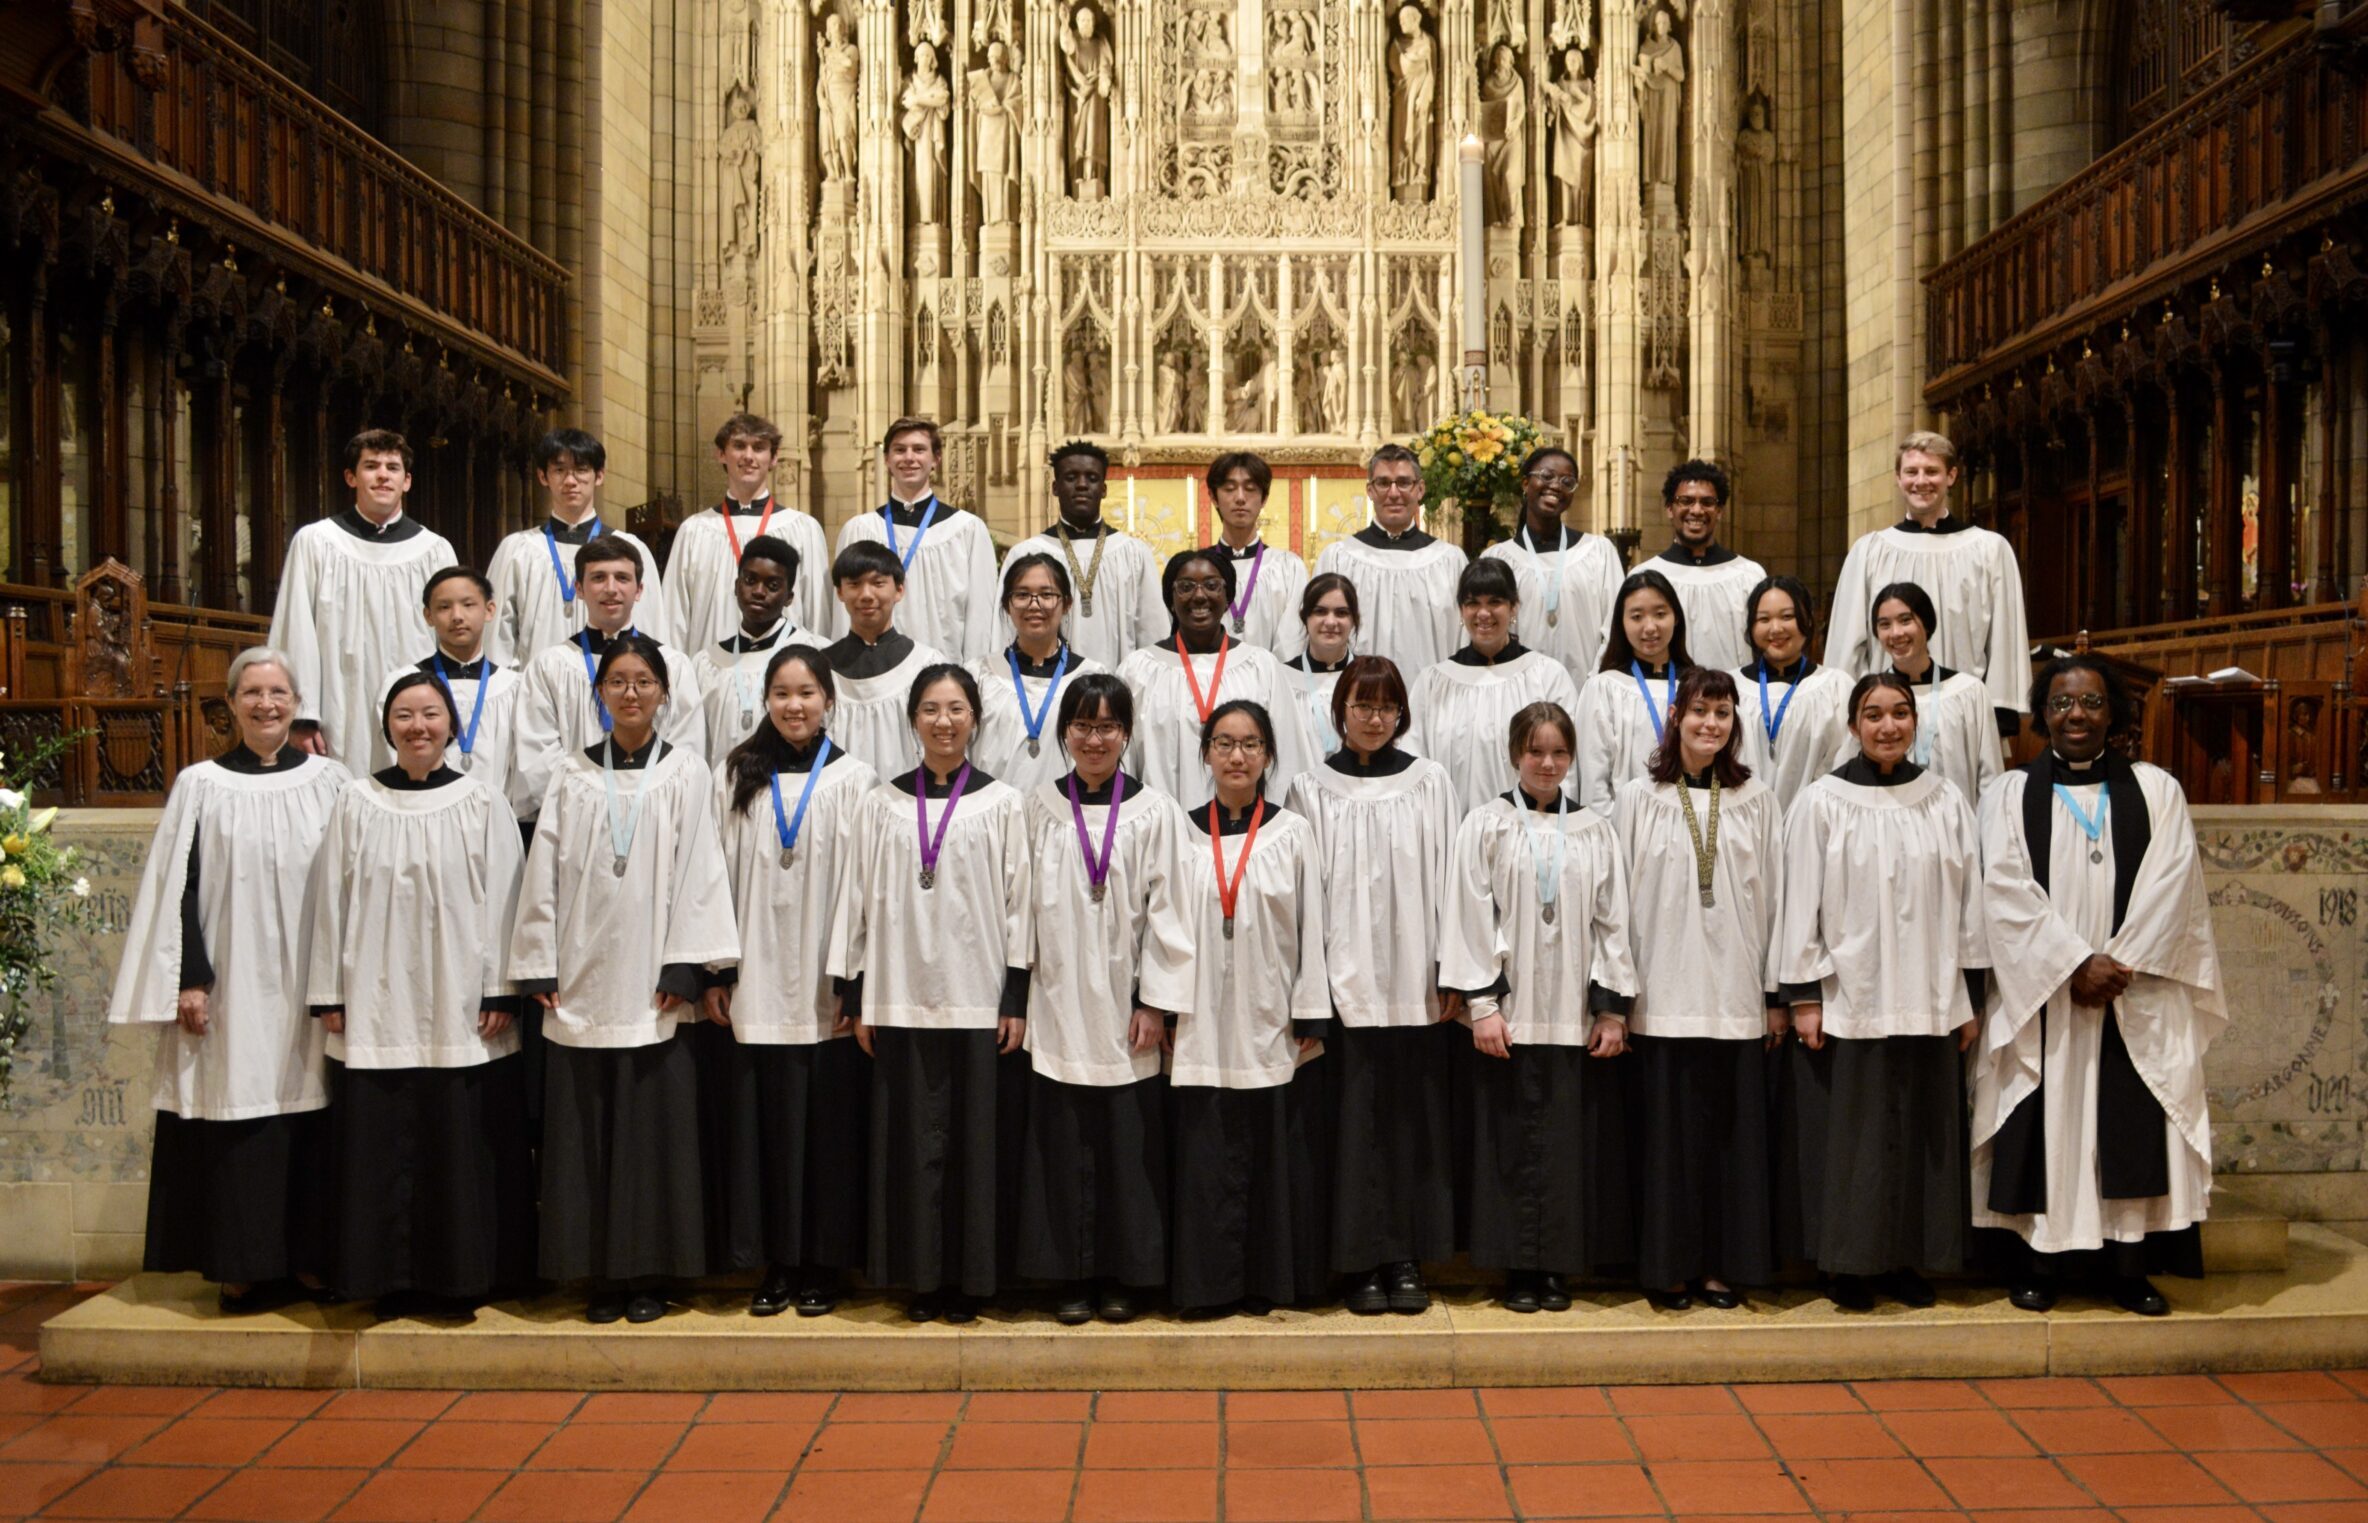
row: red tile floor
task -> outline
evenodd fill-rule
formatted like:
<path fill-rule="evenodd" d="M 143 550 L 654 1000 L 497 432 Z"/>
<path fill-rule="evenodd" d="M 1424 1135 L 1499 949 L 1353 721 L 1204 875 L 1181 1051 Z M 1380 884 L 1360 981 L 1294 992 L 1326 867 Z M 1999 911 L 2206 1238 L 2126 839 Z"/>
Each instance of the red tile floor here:
<path fill-rule="evenodd" d="M 60 1287 L 0 1287 L 0 1518 L 308 1520 L 682 1520 L 686 1523 L 964 1523 L 1629 1518 L 1820 1518 L 1878 1523 L 2368 1523 L 2368 1372 L 1697 1387 L 1340 1392 L 944 1394 L 896 1395 L 344 1392 L 45 1386 L 36 1382 L 35 1329 L 82 1293 Z"/>

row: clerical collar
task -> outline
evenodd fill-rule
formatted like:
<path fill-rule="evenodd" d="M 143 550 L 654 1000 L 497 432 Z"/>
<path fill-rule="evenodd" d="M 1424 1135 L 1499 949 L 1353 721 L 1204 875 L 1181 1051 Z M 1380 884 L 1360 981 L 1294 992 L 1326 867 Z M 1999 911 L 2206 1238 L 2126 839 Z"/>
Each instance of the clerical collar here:
<path fill-rule="evenodd" d="M 1482 655 L 1468 642 L 1449 658 L 1454 663 L 1467 666 L 1483 668 L 1507 664 L 1529 653 L 1528 649 L 1517 639 L 1510 639 L 1493 659 Z"/>
<path fill-rule="evenodd" d="M 852 632 L 832 644 L 825 653 L 835 674 L 850 678 L 867 678 L 881 675 L 894 669 L 910 656 L 915 646 L 911 638 L 892 626 L 875 642 L 867 642 Z"/>
<path fill-rule="evenodd" d="M 1946 513 L 1930 527 L 1923 526 L 1912 515 L 1904 517 L 1896 527 L 1902 532 L 1918 534 L 1952 534 L 1974 527 L 1970 521 L 1958 519 Z"/>
<path fill-rule="evenodd" d="M 1416 759 L 1392 743 L 1375 752 L 1369 761 L 1360 761 L 1352 749 L 1344 745 L 1327 759 L 1326 764 L 1329 768 L 1350 777 L 1384 777 L 1398 775 L 1412 766 Z"/>
<path fill-rule="evenodd" d="M 768 491 L 759 497 L 746 502 L 734 498 L 727 492 L 721 503 L 721 511 L 733 516 L 761 517 L 774 503 L 774 494 Z"/>
<path fill-rule="evenodd" d="M 248 775 L 270 774 L 288 771 L 301 763 L 306 753 L 286 745 L 282 746 L 268 763 L 242 741 L 235 744 L 225 753 L 216 759 L 218 764 L 227 770 Z"/>
<path fill-rule="evenodd" d="M 2101 780 L 2105 775 L 2105 769 L 2102 765 L 2105 752 L 2084 762 L 2073 760 L 2051 746 L 2048 755 L 2059 772 L 2073 774 L 2073 781 L 2083 782 Z"/>
<path fill-rule="evenodd" d="M 415 664 L 417 670 L 449 680 L 483 680 L 494 668 L 494 664 L 484 657 L 471 661 L 462 661 L 440 650 L 438 654 L 422 659 Z M 438 671 L 439 660 L 443 669 Z"/>
<path fill-rule="evenodd" d="M 1802 682 L 1817 669 L 1817 665 L 1804 652 L 1789 669 L 1771 666 L 1764 654 L 1758 654 L 1744 672 L 1746 678 L 1755 681 L 1763 676 L 1767 681 L 1794 684 Z"/>
<path fill-rule="evenodd" d="M 787 740 L 776 730 L 772 733 L 781 763 L 778 770 L 791 773 L 803 773 L 811 770 L 826 734 L 820 732 L 810 741 L 802 745 Z M 847 759 L 847 753 L 834 742 L 825 766 Z"/>
<path fill-rule="evenodd" d="M 907 794 L 915 794 L 925 778 L 929 797 L 935 799 L 949 797 L 954 779 L 962 776 L 961 768 L 957 768 L 953 776 L 943 782 L 929 776 L 926 768 L 920 768 L 902 775 L 894 779 L 894 786 Z M 986 770 L 972 763 L 964 787 L 966 795 L 996 780 Z"/>
<path fill-rule="evenodd" d="M 900 527 L 918 527 L 924 517 L 928 516 L 931 505 L 938 502 L 933 493 L 912 502 L 905 502 L 891 495 L 886 505 L 894 522 Z M 938 503 L 939 516 L 943 517 L 948 510 L 945 504 Z"/>
<path fill-rule="evenodd" d="M 1711 788 L 1715 773 L 1715 766 L 1697 772 L 1681 772 L 1682 783 L 1690 789 L 1707 790 Z"/>
<path fill-rule="evenodd" d="M 1050 678 L 1065 660 L 1071 665 L 1075 665 L 1075 657 L 1069 653 L 1065 642 L 1057 644 L 1051 659 L 1039 662 L 1030 658 L 1024 649 L 1015 642 L 1007 648 L 1009 655 L 1017 659 L 1022 677 Z"/>
<path fill-rule="evenodd" d="M 1126 796 L 1133 797 L 1143 787 L 1136 778 L 1122 769 L 1098 786 L 1087 787 L 1072 769 L 1055 785 L 1065 797 L 1071 787 L 1075 788 L 1078 802 L 1082 805 L 1108 805 L 1112 802 L 1113 782 L 1123 778 Z"/>
<path fill-rule="evenodd" d="M 633 627 L 629 626 L 615 635 L 605 635 L 595 627 L 588 625 L 569 639 L 595 658 L 605 654 L 608 648 L 626 635 L 633 633 Z"/>
<path fill-rule="evenodd" d="M 1353 651 L 1345 654 L 1337 660 L 1327 662 L 1315 659 L 1307 650 L 1303 652 L 1289 664 L 1308 674 L 1328 674 L 1342 672 L 1355 657 Z"/>
<path fill-rule="evenodd" d="M 1256 812 L 1254 800 L 1253 806 L 1244 808 L 1238 815 L 1229 815 L 1222 803 L 1216 804 L 1220 836 L 1245 835 Z M 1208 834 L 1212 800 L 1201 802 L 1198 807 L 1188 811 L 1187 817 L 1201 833 Z M 1269 799 L 1264 801 L 1264 822 L 1268 822 L 1284 811 L 1284 806 Z"/>
<path fill-rule="evenodd" d="M 1543 799 L 1528 793 L 1525 786 L 1516 783 L 1516 787 L 1499 796 L 1520 812 L 1553 815 L 1567 806 L 1576 806 L 1579 801 L 1575 796 L 1562 793 Z"/>
<path fill-rule="evenodd" d="M 1235 548 L 1221 537 L 1210 549 L 1222 551 L 1235 561 L 1242 561 L 1252 559 L 1264 548 L 1262 539 L 1254 539 L 1247 547 Z"/>
<path fill-rule="evenodd" d="M 1376 521 L 1353 535 L 1355 540 L 1372 548 L 1394 551 L 1411 551 L 1423 548 L 1434 542 L 1434 537 L 1418 526 L 1411 526 L 1401 534 L 1392 536 Z"/>
<path fill-rule="evenodd" d="M 1705 567 L 1728 563 L 1738 558 L 1737 553 L 1713 540 L 1705 549 L 1698 553 L 1690 549 L 1681 541 L 1674 540 L 1659 558 L 1678 564 Z"/>
<path fill-rule="evenodd" d="M 628 750 L 609 736 L 586 749 L 585 756 L 596 764 L 603 760 L 604 753 L 614 748 L 612 765 L 615 770 L 634 770 L 646 768 L 650 764 L 661 737 L 653 730 L 650 740 L 637 749 Z"/>
<path fill-rule="evenodd" d="M 441 787 L 460 779 L 462 774 L 441 763 L 424 779 L 414 779 L 399 765 L 387 767 L 373 774 L 374 780 L 383 786 L 396 791 L 426 791 Z"/>
<path fill-rule="evenodd" d="M 741 654 L 773 650 L 790 631 L 789 621 L 784 618 L 778 620 L 764 632 L 752 635 L 742 631 L 717 642 L 724 651 L 731 654 Z"/>
<path fill-rule="evenodd" d="M 589 542 L 595 537 L 593 531 L 602 526 L 599 513 L 595 512 L 587 515 L 581 523 L 570 525 L 554 515 L 547 519 L 545 530 L 559 543 L 580 546 Z"/>
<path fill-rule="evenodd" d="M 1640 657 L 1633 658 L 1636 667 L 1640 669 L 1644 678 L 1650 680 L 1664 680 L 1672 675 L 1672 667 L 1667 663 L 1658 664 L 1643 662 Z"/>
<path fill-rule="evenodd" d="M 1911 686 L 1936 687 L 1956 674 L 1934 659 L 1929 663 L 1924 677 L 1920 679 L 1910 677 L 1895 665 L 1891 669 L 1892 673 L 1909 682 Z"/>
<path fill-rule="evenodd" d="M 352 504 L 348 504 L 333 515 L 331 521 L 356 538 L 378 543 L 394 543 L 407 540 L 423 532 L 421 526 L 400 510 L 383 525 L 373 523 Z"/>
<path fill-rule="evenodd" d="M 1863 753 L 1853 757 L 1833 774 L 1846 782 L 1866 787 L 1887 788 L 1901 786 L 1922 775 L 1924 769 L 1915 762 L 1904 758 L 1897 763 L 1889 775 L 1883 775 Z"/>
<path fill-rule="evenodd" d="M 1105 522 L 1097 518 L 1092 525 L 1083 527 L 1073 526 L 1058 518 L 1046 533 L 1053 537 L 1075 540 L 1092 540 L 1113 532 Z"/>

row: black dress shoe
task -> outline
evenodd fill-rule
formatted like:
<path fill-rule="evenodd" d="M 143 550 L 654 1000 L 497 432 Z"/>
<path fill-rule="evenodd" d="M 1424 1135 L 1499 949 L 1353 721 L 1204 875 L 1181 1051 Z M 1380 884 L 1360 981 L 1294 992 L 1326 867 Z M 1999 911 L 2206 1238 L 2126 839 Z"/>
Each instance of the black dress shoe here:
<path fill-rule="evenodd" d="M 1102 1321 L 1117 1324 L 1131 1323 L 1139 1314 L 1139 1307 L 1133 1292 L 1126 1287 L 1113 1283 L 1102 1286 L 1098 1299 L 1098 1315 Z"/>
<path fill-rule="evenodd" d="M 980 1304 L 972 1297 L 957 1293 L 947 1293 L 942 1300 L 944 1320 L 951 1325 L 967 1325 L 976 1321 Z"/>
<path fill-rule="evenodd" d="M 1350 1278 L 1342 1298 L 1344 1304 L 1349 1311 L 1360 1316 L 1381 1314 L 1391 1309 L 1390 1293 L 1383 1283 L 1382 1271 L 1378 1268 Z"/>
<path fill-rule="evenodd" d="M 1881 1278 L 1881 1290 L 1903 1306 L 1920 1309 L 1935 1306 L 1937 1298 L 1932 1286 L 1913 1268 L 1900 1268 Z"/>
<path fill-rule="evenodd" d="M 819 1278 L 810 1280 L 799 1289 L 794 1303 L 797 1314 L 802 1317 L 812 1317 L 826 1315 L 835 1309 L 841 1297 L 840 1287 L 833 1279 Z"/>
<path fill-rule="evenodd" d="M 1244 1315 L 1263 1318 L 1270 1315 L 1274 1309 L 1274 1302 L 1270 1299 L 1255 1295 L 1243 1297 L 1238 1304 L 1238 1310 Z"/>
<path fill-rule="evenodd" d="M 1740 1307 L 1744 1299 L 1742 1293 L 1732 1288 L 1714 1289 L 1705 1286 L 1692 1293 L 1705 1305 L 1714 1309 L 1731 1310 Z"/>
<path fill-rule="evenodd" d="M 2166 1299 L 2144 1276 L 2126 1276 L 2115 1279 L 2112 1292 L 2115 1303 L 2123 1309 L 2137 1315 L 2155 1317 L 2167 1315 L 2171 1309 Z"/>
<path fill-rule="evenodd" d="M 1569 1310 L 1573 1304 L 1565 1276 L 1557 1272 L 1545 1272 L 1535 1276 L 1539 1303 L 1542 1309 L 1548 1312 L 1563 1312 Z"/>
<path fill-rule="evenodd" d="M 1180 1307 L 1178 1311 L 1179 1319 L 1188 1323 L 1208 1322 L 1221 1319 L 1231 1314 L 1235 1309 L 1234 1303 L 1219 1303 Z"/>
<path fill-rule="evenodd" d="M 586 1309 L 586 1321 L 595 1324 L 604 1325 L 619 1321 L 627 1314 L 629 1295 L 621 1288 L 601 1290 L 589 1297 Z"/>
<path fill-rule="evenodd" d="M 750 1309 L 752 1315 L 760 1317 L 776 1316 L 787 1310 L 796 1294 L 794 1275 L 788 1268 L 773 1264 L 768 1269 L 756 1291 L 752 1295 Z"/>
<path fill-rule="evenodd" d="M 1498 1298 L 1500 1306 L 1518 1313 L 1534 1313 L 1542 1309 L 1537 1276 L 1527 1271 L 1513 1271 L 1508 1274 Z"/>
<path fill-rule="evenodd" d="M 1386 1266 L 1384 1273 L 1388 1307 L 1392 1312 L 1410 1315 L 1426 1312 L 1430 1307 L 1431 1297 L 1418 1264 L 1410 1261 L 1402 1261 Z"/>
<path fill-rule="evenodd" d="M 1097 1308 L 1097 1300 L 1092 1282 L 1076 1281 L 1065 1286 L 1055 1307 L 1056 1320 L 1063 1325 L 1072 1326 L 1082 1325 L 1094 1319 Z"/>
<path fill-rule="evenodd" d="M 1851 1312 L 1864 1312 L 1872 1310 L 1874 1303 L 1874 1293 L 1870 1281 L 1864 1276 L 1837 1274 L 1831 1277 L 1828 1293 L 1832 1304 L 1838 1309 Z"/>
<path fill-rule="evenodd" d="M 667 1303 L 664 1297 L 654 1292 L 645 1291 L 632 1294 L 627 1300 L 625 1308 L 625 1318 L 629 1323 L 639 1325 L 651 1323 L 661 1319 L 666 1313 Z"/>
<path fill-rule="evenodd" d="M 907 1305 L 907 1318 L 916 1323 L 928 1323 L 939 1319 L 945 1313 L 942 1298 L 934 1294 L 913 1296 Z"/>
<path fill-rule="evenodd" d="M 1681 1311 L 1691 1308 L 1692 1296 L 1684 1289 L 1669 1290 L 1646 1287 L 1644 1292 L 1649 1302 L 1658 1309 L 1666 1311 Z"/>
<path fill-rule="evenodd" d="M 2017 1282 L 2011 1287 L 2009 1301 L 2015 1307 L 2029 1312 L 2043 1313 L 2052 1309 L 2058 1301 L 2058 1288 L 2052 1280 L 2035 1277 Z"/>

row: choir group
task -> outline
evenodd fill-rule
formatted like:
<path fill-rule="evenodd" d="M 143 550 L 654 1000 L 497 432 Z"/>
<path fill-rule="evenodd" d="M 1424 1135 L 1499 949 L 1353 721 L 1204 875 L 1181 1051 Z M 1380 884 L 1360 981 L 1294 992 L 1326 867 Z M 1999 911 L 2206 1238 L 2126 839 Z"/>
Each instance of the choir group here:
<path fill-rule="evenodd" d="M 2176 782 L 2127 756 L 2136 709 L 2106 663 L 2060 655 L 2032 671 L 2012 548 L 1948 513 L 1954 454 L 1940 435 L 1911 435 L 1897 457 L 1906 516 L 1849 552 L 1819 664 L 1811 593 L 1719 544 L 1728 477 L 1689 461 L 1663 487 L 1674 543 L 1630 574 L 1606 538 L 1565 527 L 1579 471 L 1560 448 L 1529 457 L 1518 533 L 1475 559 L 1422 531 L 1418 457 L 1387 444 L 1369 462 L 1370 525 L 1303 565 L 1258 537 L 1270 470 L 1245 452 L 1208 469 L 1217 541 L 1166 559 L 1102 521 L 1107 456 L 1084 442 L 1054 452 L 1055 521 L 996 560 L 984 523 L 932 494 L 937 427 L 901 419 L 882 445 L 892 500 L 824 537 L 767 490 L 780 433 L 742 414 L 715 437 L 730 495 L 678 529 L 662 583 L 648 547 L 598 518 L 601 444 L 560 429 L 535 454 L 550 520 L 506 539 L 482 575 L 402 509 L 411 452 L 383 431 L 348 446 L 353 505 L 295 534 L 270 641 L 229 668 L 238 743 L 175 782 L 140 886 L 110 1018 L 159 1025 L 147 1267 L 203 1272 L 233 1311 L 301 1294 L 442 1309 L 545 1281 L 586 1285 L 591 1319 L 653 1321 L 683 1280 L 761 1268 L 753 1311 L 829 1311 L 851 1273 L 953 1323 L 1023 1283 L 1054 1286 L 1061 1321 L 1129 1320 L 1156 1294 L 1192 1317 L 1338 1297 L 1360 1314 L 1426 1308 L 1424 1266 L 1467 1252 L 1515 1311 L 1567 1309 L 1572 1276 L 1630 1275 L 1658 1306 L 1733 1305 L 1792 1263 L 1814 1265 L 1840 1307 L 1932 1301 L 1926 1274 L 1989 1265 L 2035 1311 L 2075 1277 L 2139 1313 L 2166 1309 L 2148 1273 L 2197 1273 L 2211 1162 L 2201 1056 L 2227 1019 L 2192 829 Z M 2046 749 L 2002 776 L 2001 743 L 2027 717 Z"/>

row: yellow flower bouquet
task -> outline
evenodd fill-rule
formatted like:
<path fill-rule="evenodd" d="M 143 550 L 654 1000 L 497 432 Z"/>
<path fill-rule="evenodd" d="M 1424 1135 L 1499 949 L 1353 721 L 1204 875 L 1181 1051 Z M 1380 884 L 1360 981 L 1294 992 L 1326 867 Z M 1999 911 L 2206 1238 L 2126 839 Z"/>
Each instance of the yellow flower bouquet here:
<path fill-rule="evenodd" d="M 1475 410 L 1449 415 L 1410 442 L 1423 472 L 1427 498 L 1436 511 L 1451 500 L 1459 504 L 1468 524 L 1475 513 L 1486 519 L 1498 534 L 1509 533 L 1518 516 L 1520 472 L 1533 451 L 1545 442 L 1544 431 L 1532 420 L 1522 415 Z"/>

